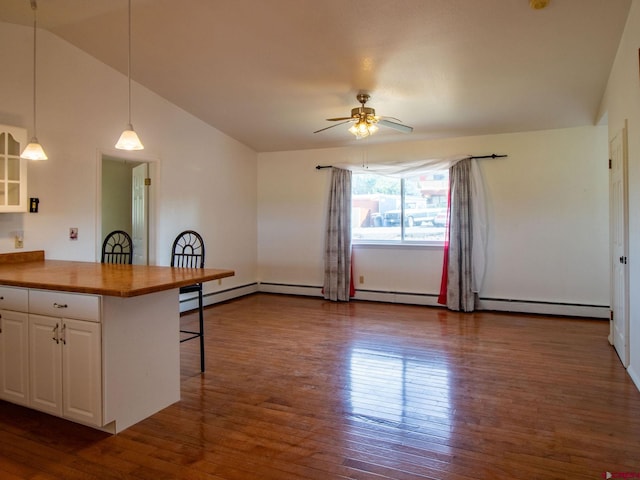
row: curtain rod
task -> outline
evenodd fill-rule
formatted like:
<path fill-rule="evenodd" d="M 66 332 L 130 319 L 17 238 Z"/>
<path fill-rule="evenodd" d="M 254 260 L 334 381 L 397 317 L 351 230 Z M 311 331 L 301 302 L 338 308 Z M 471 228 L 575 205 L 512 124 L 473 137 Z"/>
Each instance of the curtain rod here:
<path fill-rule="evenodd" d="M 504 154 L 490 154 L 492 155 L 478 156 L 473 156 L 467 158 L 474 159 L 498 158 L 508 157 L 508 155 Z M 321 169 L 332 168 L 332 165 L 317 165 L 315 168 L 319 170 Z"/>

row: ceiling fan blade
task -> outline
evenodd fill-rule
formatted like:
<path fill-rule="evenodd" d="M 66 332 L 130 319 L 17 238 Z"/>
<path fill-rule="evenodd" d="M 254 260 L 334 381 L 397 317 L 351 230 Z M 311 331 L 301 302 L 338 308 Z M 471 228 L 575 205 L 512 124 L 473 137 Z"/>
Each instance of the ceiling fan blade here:
<path fill-rule="evenodd" d="M 340 123 L 334 124 L 324 128 L 318 130 L 313 132 L 314 133 L 318 133 L 343 124 L 349 123 L 352 121 L 350 117 L 349 120 L 344 121 Z"/>
<path fill-rule="evenodd" d="M 402 121 L 399 119 L 394 117 L 384 116 L 379 116 L 377 117 L 378 121 L 383 120 L 388 120 L 396 122 L 401 124 Z"/>
<path fill-rule="evenodd" d="M 350 120 L 354 118 L 352 117 L 336 117 L 338 118 L 333 118 L 325 119 L 328 121 L 337 121 Z"/>
<path fill-rule="evenodd" d="M 405 133 L 410 133 L 413 131 L 413 127 L 408 126 L 400 123 L 394 122 L 384 119 L 378 121 L 378 125 L 383 125 Z"/>

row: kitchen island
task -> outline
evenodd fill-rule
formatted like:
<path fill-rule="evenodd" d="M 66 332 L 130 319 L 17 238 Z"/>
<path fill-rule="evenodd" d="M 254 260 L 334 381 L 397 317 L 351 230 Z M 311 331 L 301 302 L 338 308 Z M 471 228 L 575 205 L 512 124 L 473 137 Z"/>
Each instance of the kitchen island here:
<path fill-rule="evenodd" d="M 179 400 L 180 396 L 179 287 L 234 276 L 233 270 L 106 264 L 45 259 L 42 251 L 0 255 L 0 398 L 112 433 L 121 431 Z"/>

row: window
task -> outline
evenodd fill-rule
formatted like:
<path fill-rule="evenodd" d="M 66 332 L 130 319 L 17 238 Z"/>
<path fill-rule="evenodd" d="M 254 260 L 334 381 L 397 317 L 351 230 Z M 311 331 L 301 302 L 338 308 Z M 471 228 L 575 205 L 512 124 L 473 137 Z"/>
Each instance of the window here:
<path fill-rule="evenodd" d="M 367 173 L 354 173 L 352 177 L 352 239 L 354 243 L 440 243 L 444 241 L 449 183 L 448 170 L 441 170 L 430 173 L 400 179 Z"/>

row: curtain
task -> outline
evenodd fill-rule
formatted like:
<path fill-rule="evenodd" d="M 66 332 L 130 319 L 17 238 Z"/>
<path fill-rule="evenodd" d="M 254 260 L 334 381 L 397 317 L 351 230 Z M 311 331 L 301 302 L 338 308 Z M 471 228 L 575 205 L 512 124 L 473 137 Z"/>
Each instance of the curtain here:
<path fill-rule="evenodd" d="M 449 241 L 450 237 L 449 232 L 449 228 L 451 213 L 451 189 L 449 189 L 447 200 L 447 207 L 445 227 L 445 235 L 443 253 L 443 262 L 440 291 L 437 302 L 443 305 L 447 305 L 447 285 L 448 279 L 449 257 Z"/>
<path fill-rule="evenodd" d="M 324 273 L 324 286 L 323 290 L 325 299 L 335 301 L 348 301 L 352 290 L 351 285 L 351 181 L 352 173 L 348 170 L 337 168 L 332 168 L 325 242 Z"/>
<path fill-rule="evenodd" d="M 475 310 L 476 297 L 482 284 L 485 268 L 486 238 L 486 211 L 483 188 L 477 161 L 466 159 L 450 167 L 450 181 L 448 215 L 449 222 L 446 234 L 442 281 L 438 302 L 455 311 L 471 312 Z"/>
<path fill-rule="evenodd" d="M 358 173 L 373 173 L 398 178 L 414 176 L 448 168 L 450 172 L 450 186 L 448 206 L 448 223 L 444 245 L 443 270 L 442 280 L 438 302 L 456 311 L 473 311 L 475 307 L 475 299 L 480 291 L 484 279 L 486 264 L 487 220 L 485 195 L 481 173 L 477 160 L 471 159 L 468 154 L 449 157 L 399 162 L 351 164 L 341 164 L 336 167 Z M 456 192 L 456 199 L 452 197 L 452 192 Z M 453 171 L 459 164 L 461 169 Z"/>

